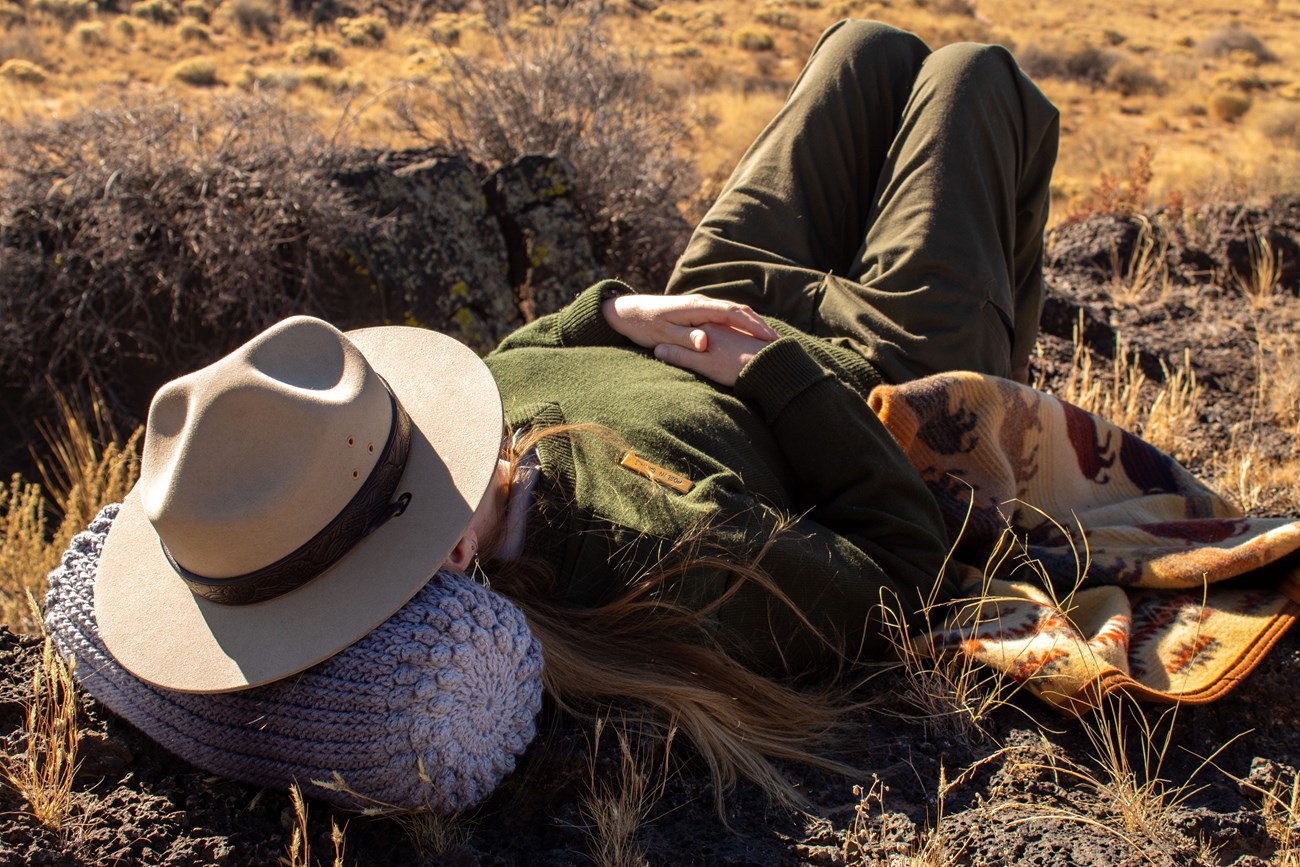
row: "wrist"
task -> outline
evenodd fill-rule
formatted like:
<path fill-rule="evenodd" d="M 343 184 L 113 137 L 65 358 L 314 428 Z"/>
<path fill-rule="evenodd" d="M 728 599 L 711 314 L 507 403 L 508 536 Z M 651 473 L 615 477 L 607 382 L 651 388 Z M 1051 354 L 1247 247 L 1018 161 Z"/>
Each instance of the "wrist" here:
<path fill-rule="evenodd" d="M 633 294 L 631 288 L 621 283 L 614 281 L 607 281 L 600 286 L 598 294 L 599 305 L 602 316 L 609 325 L 617 330 L 616 324 L 619 320 L 616 304 L 618 298 L 628 295 Z"/>

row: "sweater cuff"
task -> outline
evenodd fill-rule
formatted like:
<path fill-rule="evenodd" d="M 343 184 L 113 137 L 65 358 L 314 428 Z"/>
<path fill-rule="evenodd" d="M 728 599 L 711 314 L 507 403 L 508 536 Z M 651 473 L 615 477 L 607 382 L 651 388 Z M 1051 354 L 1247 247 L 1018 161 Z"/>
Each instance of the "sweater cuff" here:
<path fill-rule="evenodd" d="M 615 280 L 605 280 L 590 287 L 581 293 L 566 307 L 560 312 L 559 327 L 559 342 L 563 347 L 625 345 L 631 342 L 612 328 L 604 317 L 601 309 L 603 297 L 607 297 L 607 292 L 618 294 L 632 291 L 625 284 Z"/>
<path fill-rule="evenodd" d="M 735 383 L 735 394 L 756 408 L 766 422 L 774 422 L 794 398 L 822 380 L 834 377 L 830 372 L 811 357 L 797 339 L 788 337 L 770 343 L 756 354 L 741 371 Z"/>

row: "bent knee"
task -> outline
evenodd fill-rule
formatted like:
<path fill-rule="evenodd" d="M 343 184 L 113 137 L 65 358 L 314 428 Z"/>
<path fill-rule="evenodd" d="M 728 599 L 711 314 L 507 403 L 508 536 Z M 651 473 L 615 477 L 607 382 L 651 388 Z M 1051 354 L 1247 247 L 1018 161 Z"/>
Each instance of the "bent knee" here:
<path fill-rule="evenodd" d="M 952 43 L 932 52 L 925 62 L 923 74 L 959 87 L 969 81 L 987 81 L 1006 80 L 1008 76 L 1023 76 L 1014 58 L 1006 48 L 1000 45 L 972 43 Z"/>
<path fill-rule="evenodd" d="M 915 34 L 878 21 L 855 19 L 844 19 L 834 24 L 823 33 L 815 50 L 815 55 L 830 54 L 861 68 L 863 64 L 878 64 L 892 68 L 919 65 L 930 52 L 929 47 Z"/>

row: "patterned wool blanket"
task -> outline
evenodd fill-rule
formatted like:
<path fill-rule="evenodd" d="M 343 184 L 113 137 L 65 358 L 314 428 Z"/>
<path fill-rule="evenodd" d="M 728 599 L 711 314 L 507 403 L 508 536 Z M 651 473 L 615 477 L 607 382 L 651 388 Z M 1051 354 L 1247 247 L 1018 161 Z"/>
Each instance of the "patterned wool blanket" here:
<path fill-rule="evenodd" d="M 944 513 L 966 597 L 928 637 L 929 651 L 963 653 L 1002 672 L 1061 710 L 1080 713 L 1116 689 L 1157 701 L 1204 702 L 1221 696 L 1248 674 L 1300 611 L 1300 521 L 1245 517 L 1160 450 L 1103 419 L 1039 391 L 1006 380 L 970 373 L 950 373 L 874 390 L 869 400 L 926 482 Z"/>

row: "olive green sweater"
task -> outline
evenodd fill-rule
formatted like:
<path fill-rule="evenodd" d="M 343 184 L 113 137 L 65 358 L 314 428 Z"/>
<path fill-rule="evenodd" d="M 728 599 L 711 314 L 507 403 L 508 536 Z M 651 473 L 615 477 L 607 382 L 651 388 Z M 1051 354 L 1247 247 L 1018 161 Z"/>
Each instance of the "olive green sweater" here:
<path fill-rule="evenodd" d="M 679 492 L 619 465 L 623 451 L 590 434 L 550 437 L 538 444 L 542 475 L 526 534 L 525 551 L 558 565 L 559 593 L 576 606 L 607 602 L 648 569 L 682 556 L 682 540 L 702 537 L 744 562 L 762 554 L 758 564 L 822 633 L 857 658 L 880 656 L 889 645 L 882 631 L 882 601 L 911 619 L 940 577 L 948 544 L 936 505 L 909 463 L 864 400 L 880 377 L 859 355 L 771 320 L 782 337 L 756 354 L 731 389 L 660 361 L 613 330 L 600 312 L 600 283 L 583 292 L 570 306 L 513 332 L 486 360 L 502 391 L 507 422 L 519 426 L 595 422 L 614 430 L 639 457 L 692 481 L 689 492 Z M 787 605 L 749 583 L 711 616 L 720 637 L 759 666 L 801 670 L 825 661 L 828 653 Z M 722 570 L 698 568 L 672 582 L 673 600 L 697 609 L 715 601 L 730 582 Z M 945 576 L 938 587 L 938 602 L 950 600 L 956 584 Z"/>

